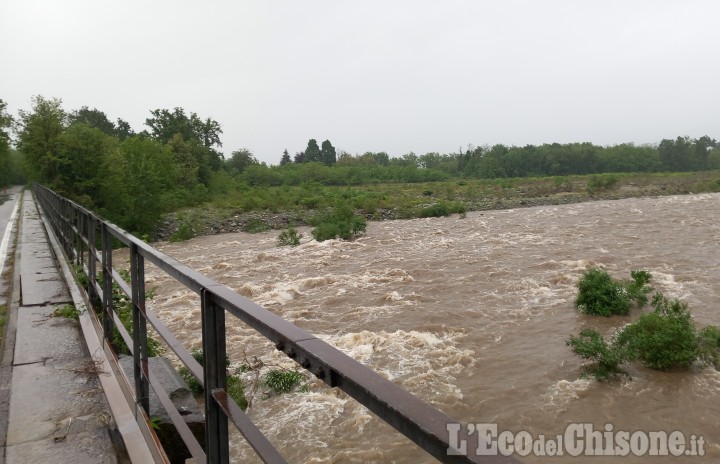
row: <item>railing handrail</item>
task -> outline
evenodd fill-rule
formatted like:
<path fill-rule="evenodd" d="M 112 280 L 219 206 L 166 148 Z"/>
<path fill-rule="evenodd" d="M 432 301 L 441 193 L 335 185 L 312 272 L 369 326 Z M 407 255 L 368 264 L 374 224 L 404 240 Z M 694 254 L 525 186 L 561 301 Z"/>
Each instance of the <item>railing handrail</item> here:
<path fill-rule="evenodd" d="M 112 328 L 122 326 L 112 307 L 112 282 L 116 282 L 133 303 L 133 331 L 120 331 L 133 355 L 135 378 L 135 400 L 148 414 L 149 385 L 156 391 L 162 388 L 147 367 L 147 321 L 152 326 L 178 358 L 205 387 L 206 452 L 198 451 L 198 443 L 186 443 L 196 460 L 214 463 L 228 463 L 228 419 L 235 425 L 265 462 L 285 462 L 281 456 L 244 413 L 226 393 L 225 350 L 225 312 L 230 313 L 260 333 L 293 360 L 332 387 L 340 388 L 441 462 L 520 462 L 513 458 L 493 456 L 484 457 L 448 455 L 449 443 L 448 423 L 457 423 L 440 411 L 322 340 L 233 291 L 224 285 L 192 269 L 83 207 L 43 186 L 35 184 L 34 190 L 55 231 L 59 235 L 67 253 L 84 265 L 83 252 L 87 250 L 87 267 L 90 291 L 103 301 L 103 325 L 106 339 Z M 145 308 L 144 267 L 145 259 L 200 296 L 201 303 L 204 368 L 191 355 L 151 310 Z M 112 237 L 131 248 L 131 284 L 126 283 L 112 267 Z M 96 281 L 95 268 L 97 261 L 103 268 L 102 286 Z M 96 233 L 99 227 L 102 237 L 102 254 L 96 248 Z M 186 440 L 187 430 L 180 435 Z M 469 446 L 472 437 L 467 437 Z"/>

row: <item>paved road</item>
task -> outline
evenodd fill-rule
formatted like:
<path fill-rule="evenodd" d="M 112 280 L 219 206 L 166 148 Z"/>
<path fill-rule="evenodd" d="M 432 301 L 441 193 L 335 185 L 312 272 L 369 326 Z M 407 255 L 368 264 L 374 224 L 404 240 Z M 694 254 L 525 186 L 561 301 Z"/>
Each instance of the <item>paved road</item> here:
<path fill-rule="evenodd" d="M 2 276 L 6 260 L 6 256 L 10 239 L 10 221 L 16 211 L 16 207 L 21 196 L 22 187 L 15 186 L 7 189 L 7 193 L 3 194 L 0 190 L 0 304 L 5 304 L 4 296 L 7 286 L 5 280 Z"/>

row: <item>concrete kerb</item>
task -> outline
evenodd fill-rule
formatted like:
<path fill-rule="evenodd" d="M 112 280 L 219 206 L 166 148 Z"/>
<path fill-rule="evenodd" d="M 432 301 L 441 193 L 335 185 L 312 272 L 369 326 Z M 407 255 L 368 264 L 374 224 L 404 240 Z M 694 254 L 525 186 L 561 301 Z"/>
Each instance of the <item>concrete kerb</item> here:
<path fill-rule="evenodd" d="M 0 360 L 0 464 L 5 464 L 6 443 L 9 421 L 9 413 L 11 394 L 12 368 L 14 356 L 17 322 L 17 312 L 20 302 L 20 278 L 19 273 L 13 271 L 7 289 L 10 296 L 7 302 L 7 316 Z M 15 239 L 20 229 L 21 215 L 16 213 L 21 209 L 25 194 L 21 194 L 11 220 L 7 228 L 10 232 L 6 249 L 12 253 L 15 265 L 20 261 L 19 251 L 15 245 Z"/>
<path fill-rule="evenodd" d="M 42 209 L 38 207 L 39 216 L 45 228 L 50 243 L 56 256 L 61 273 L 68 285 L 72 299 L 76 308 L 80 313 L 79 319 L 82 332 L 91 356 L 97 360 L 99 365 L 106 374 L 99 377 L 107 401 L 132 463 L 149 463 L 156 462 L 135 419 L 134 412 L 126 401 L 118 380 L 106 356 L 90 315 L 88 306 L 68 264 L 68 258 L 59 243 Z"/>

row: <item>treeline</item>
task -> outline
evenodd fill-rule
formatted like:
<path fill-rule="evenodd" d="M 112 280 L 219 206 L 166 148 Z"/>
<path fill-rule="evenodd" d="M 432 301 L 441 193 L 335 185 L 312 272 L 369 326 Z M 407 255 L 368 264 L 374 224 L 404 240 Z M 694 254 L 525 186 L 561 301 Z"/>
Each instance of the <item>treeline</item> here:
<path fill-rule="evenodd" d="M 18 159 L 14 169 L 20 168 L 21 177 L 44 183 L 131 231 L 149 235 L 163 213 L 177 208 L 199 204 L 210 199 L 209 186 L 217 173 L 225 169 L 224 156 L 219 152 L 221 128 L 219 124 L 210 118 L 202 119 L 194 113 L 186 114 L 182 108 L 153 110 L 145 122 L 149 129 L 136 134 L 128 123 L 121 119 L 112 122 L 103 111 L 85 107 L 69 112 L 63 109 L 61 99 L 32 98 L 31 111 L 20 111 L 16 121 L 8 115 L 3 104 L 3 119 L 5 129 L 14 125 L 15 133 L 15 149 L 6 149 Z"/>
<path fill-rule="evenodd" d="M 451 154 L 429 153 L 420 156 L 410 153 L 397 158 L 391 157 L 385 152 L 374 153 L 370 152 L 355 156 L 343 152 L 332 165 L 323 164 L 307 167 L 301 153 L 295 156 L 295 163 L 284 162 L 279 166 L 268 166 L 257 164 L 247 171 L 245 181 L 252 185 L 295 185 L 299 178 L 307 178 L 329 185 L 352 185 L 367 182 L 420 182 L 459 177 L 476 178 L 511 178 L 557 176 L 629 172 L 675 172 L 720 169 L 720 145 L 712 138 L 705 136 L 695 140 L 685 137 L 661 141 L 658 146 L 625 144 L 606 147 L 585 143 L 530 145 L 520 147 L 500 145 L 468 148 Z"/>
<path fill-rule="evenodd" d="M 19 153 L 11 147 L 11 134 L 14 124 L 14 118 L 7 113 L 7 104 L 0 98 L 0 188 L 14 184 L 22 184 L 25 180 L 23 173 L 22 161 Z"/>
<path fill-rule="evenodd" d="M 0 179 L 3 185 L 37 179 L 133 232 L 152 233 L 157 220 L 165 212 L 202 203 L 235 190 L 313 183 L 328 185 L 356 185 L 391 182 L 425 182 L 456 178 L 532 177 L 621 172 L 693 171 L 720 168 L 720 145 L 708 136 L 695 139 L 681 137 L 661 141 L 657 146 L 625 144 L 606 147 L 585 143 L 530 145 L 522 147 L 498 145 L 466 148 L 450 154 L 430 153 L 419 155 L 411 153 L 394 158 L 384 152 L 368 152 L 356 155 L 336 151 L 331 142 L 309 139 L 307 147 L 291 156 L 286 148 L 276 166 L 262 163 L 247 149 L 234 150 L 226 159 L 220 151 L 222 130 L 219 122 L 179 108 L 152 110 L 145 122 L 147 129 L 137 133 L 122 119 L 111 121 L 103 111 L 84 107 L 70 112 L 63 109 L 61 100 L 33 97 L 31 111 L 20 111 L 17 118 L 8 115 L 4 101 L 0 100 Z"/>

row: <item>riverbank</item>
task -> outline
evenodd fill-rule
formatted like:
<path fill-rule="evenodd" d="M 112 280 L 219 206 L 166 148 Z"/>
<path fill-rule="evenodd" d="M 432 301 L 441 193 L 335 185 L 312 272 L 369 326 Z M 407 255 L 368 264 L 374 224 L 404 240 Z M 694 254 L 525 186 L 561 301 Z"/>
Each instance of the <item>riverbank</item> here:
<path fill-rule="evenodd" d="M 295 187 L 248 188 L 231 191 L 210 203 L 166 215 L 160 223 L 154 235 L 156 240 L 184 240 L 195 236 L 237 232 L 253 233 L 296 226 L 307 225 L 317 210 L 348 202 L 369 220 L 388 220 L 420 217 L 423 208 L 437 203 L 447 205 L 451 211 L 478 211 L 577 203 L 591 201 L 710 192 L 720 191 L 720 170 L 685 173 L 621 174 L 502 179 L 458 179 L 440 182 L 375 184 L 346 187 L 312 184 Z"/>

